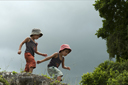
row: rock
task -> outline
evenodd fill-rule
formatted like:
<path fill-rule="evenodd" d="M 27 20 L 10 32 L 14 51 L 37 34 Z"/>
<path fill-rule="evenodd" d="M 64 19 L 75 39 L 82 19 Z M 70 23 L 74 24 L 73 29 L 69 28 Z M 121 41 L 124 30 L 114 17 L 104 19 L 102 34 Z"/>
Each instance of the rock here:
<path fill-rule="evenodd" d="M 0 76 L 1 74 L 3 78 L 7 81 L 8 81 L 9 85 L 66 85 L 68 84 L 63 84 L 56 82 L 54 82 L 55 80 L 49 78 L 43 77 L 45 76 L 37 75 L 33 74 L 24 72 L 25 73 L 15 73 L 15 74 L 11 72 L 0 72 Z M 6 85 L 2 82 L 0 82 L 0 85 Z"/>
<path fill-rule="evenodd" d="M 1 83 L 0 81 L 0 85 L 3 85 L 2 81 Z"/>

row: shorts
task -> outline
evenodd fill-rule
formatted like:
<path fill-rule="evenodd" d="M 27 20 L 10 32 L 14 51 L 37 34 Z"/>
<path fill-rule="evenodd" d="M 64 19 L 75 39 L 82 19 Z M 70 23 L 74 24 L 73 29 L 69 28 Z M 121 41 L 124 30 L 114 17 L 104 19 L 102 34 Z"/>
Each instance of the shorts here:
<path fill-rule="evenodd" d="M 58 76 L 61 76 L 62 78 L 63 74 L 57 67 L 51 66 L 52 67 L 48 67 L 47 71 L 48 69 L 48 73 L 52 78 L 57 79 Z"/>
<path fill-rule="evenodd" d="M 32 68 L 36 68 L 36 63 L 34 57 L 30 54 L 32 53 L 25 53 L 26 64 L 25 69 L 24 71 L 29 72 L 29 69 Z"/>

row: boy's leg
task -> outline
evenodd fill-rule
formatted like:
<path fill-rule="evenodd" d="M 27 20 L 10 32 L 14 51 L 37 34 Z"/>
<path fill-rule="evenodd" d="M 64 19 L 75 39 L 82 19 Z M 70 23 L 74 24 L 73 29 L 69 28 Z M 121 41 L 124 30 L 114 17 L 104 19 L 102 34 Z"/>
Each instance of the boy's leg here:
<path fill-rule="evenodd" d="M 34 72 L 33 71 L 33 67 L 30 67 L 29 70 L 30 73 Z"/>
<path fill-rule="evenodd" d="M 63 74 L 58 68 L 54 67 L 55 72 L 55 76 L 58 81 L 62 81 Z"/>
<path fill-rule="evenodd" d="M 57 79 L 58 81 L 62 81 L 62 78 L 61 80 L 62 76 L 58 76 Z"/>
<path fill-rule="evenodd" d="M 49 75 L 55 79 L 59 80 L 57 81 L 62 81 L 62 78 L 63 74 L 58 68 L 54 67 L 48 67 L 48 71 Z"/>

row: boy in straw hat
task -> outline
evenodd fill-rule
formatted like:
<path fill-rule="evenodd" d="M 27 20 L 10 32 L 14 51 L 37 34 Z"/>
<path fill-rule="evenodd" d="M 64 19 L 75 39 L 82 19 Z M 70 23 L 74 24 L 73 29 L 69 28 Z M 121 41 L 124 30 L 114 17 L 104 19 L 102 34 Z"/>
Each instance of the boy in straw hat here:
<path fill-rule="evenodd" d="M 37 64 L 41 63 L 50 59 L 51 59 L 51 60 L 48 65 L 48 72 L 50 76 L 55 77 L 53 78 L 59 80 L 57 81 L 62 81 L 62 78 L 63 74 L 58 68 L 61 63 L 62 63 L 62 68 L 69 70 L 70 70 L 70 67 L 66 67 L 64 64 L 65 58 L 64 60 L 64 56 L 67 56 L 71 51 L 71 49 L 69 45 L 68 44 L 64 44 L 62 45 L 61 46 L 59 52 L 56 52 L 50 56 L 42 60 L 37 61 Z"/>
<path fill-rule="evenodd" d="M 26 48 L 24 56 L 25 56 L 26 62 L 26 66 L 24 71 L 27 72 L 28 72 L 32 73 L 34 68 L 36 68 L 36 63 L 34 57 L 35 52 L 36 54 L 41 55 L 45 57 L 47 56 L 47 54 L 43 54 L 37 51 L 37 45 L 38 45 L 35 41 L 35 39 L 37 39 L 41 37 L 42 35 L 43 37 L 43 35 L 40 29 L 34 28 L 33 30 L 32 28 L 32 32 L 30 36 L 31 37 L 28 37 L 20 44 L 18 54 L 21 54 L 21 49 L 23 44 L 25 43 L 26 44 Z"/>

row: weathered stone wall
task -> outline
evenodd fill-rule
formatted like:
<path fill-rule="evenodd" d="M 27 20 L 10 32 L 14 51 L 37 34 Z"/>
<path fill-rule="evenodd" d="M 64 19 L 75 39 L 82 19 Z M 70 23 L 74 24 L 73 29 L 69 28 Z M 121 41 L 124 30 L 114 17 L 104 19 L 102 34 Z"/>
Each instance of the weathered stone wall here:
<path fill-rule="evenodd" d="M 8 81 L 9 85 L 66 85 L 68 84 L 63 84 L 55 82 L 54 83 L 55 80 L 50 79 L 40 75 L 38 75 L 27 73 L 17 73 L 15 74 L 11 72 L 0 72 L 1 77 Z M 5 85 L 5 83 L 1 81 L 0 84 L 1 85 Z"/>

